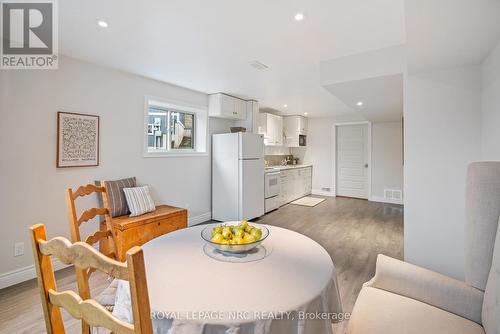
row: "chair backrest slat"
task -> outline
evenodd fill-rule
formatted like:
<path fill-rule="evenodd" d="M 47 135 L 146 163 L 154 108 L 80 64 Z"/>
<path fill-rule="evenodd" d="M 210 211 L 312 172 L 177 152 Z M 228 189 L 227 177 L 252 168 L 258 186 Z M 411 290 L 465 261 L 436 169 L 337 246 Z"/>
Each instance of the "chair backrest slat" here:
<path fill-rule="evenodd" d="M 85 243 L 90 244 L 88 245 L 93 245 L 100 241 L 101 239 L 110 237 L 112 236 L 112 232 L 109 230 L 100 230 L 98 231 L 97 231 L 91 235 L 90 235 L 85 239 Z"/>
<path fill-rule="evenodd" d="M 127 263 L 122 263 L 105 256 L 86 243 L 82 242 L 72 243 L 62 237 L 57 237 L 47 241 L 44 225 L 36 225 L 31 227 L 31 236 L 40 291 L 47 332 L 51 334 L 64 334 L 65 330 L 59 307 L 65 308 L 73 317 L 81 320 L 87 327 L 81 327 L 84 331 L 90 325 L 107 328 L 116 334 L 153 334 L 152 327 L 143 252 L 140 247 L 134 247 L 127 252 Z M 50 256 L 54 256 L 66 264 L 74 264 L 80 273 L 87 273 L 89 269 L 95 269 L 104 272 L 113 277 L 129 281 L 134 321 L 133 325 L 124 322 L 114 317 L 110 312 L 93 300 L 79 295 L 72 291 L 57 291 L 56 283 Z"/>
<path fill-rule="evenodd" d="M 71 291 L 58 292 L 53 290 L 49 290 L 49 299 L 52 304 L 63 308 L 69 312 L 71 316 L 77 319 L 85 319 L 91 326 L 107 328 L 116 334 L 135 334 L 134 326 L 116 318 L 102 306 L 93 300 L 87 300 L 83 301 L 75 292 Z"/>
<path fill-rule="evenodd" d="M 109 258 L 99 252 L 94 248 L 86 243 L 82 242 L 71 243 L 66 239 L 62 237 L 57 237 L 48 241 L 38 240 L 39 248 L 41 253 L 48 256 L 54 255 L 62 262 L 66 264 L 73 264 L 80 269 L 94 268 L 116 278 L 128 280 L 129 276 L 127 265 L 123 263 Z"/>
<path fill-rule="evenodd" d="M 81 186 L 74 192 L 72 196 L 73 200 L 81 196 L 86 196 L 91 194 L 95 192 L 105 192 L 105 187 L 101 186 L 97 186 L 92 184 L 88 184 L 84 186 Z"/>
<path fill-rule="evenodd" d="M 109 211 L 105 208 L 90 208 L 92 209 L 85 210 L 80 216 L 77 220 L 77 223 L 79 227 L 82 223 L 89 221 L 99 215 L 106 215 Z"/>

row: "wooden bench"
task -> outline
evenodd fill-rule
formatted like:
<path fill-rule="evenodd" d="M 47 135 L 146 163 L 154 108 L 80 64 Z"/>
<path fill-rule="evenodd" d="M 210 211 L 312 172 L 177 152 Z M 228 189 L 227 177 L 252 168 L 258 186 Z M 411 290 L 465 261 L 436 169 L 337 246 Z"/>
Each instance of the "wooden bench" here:
<path fill-rule="evenodd" d="M 126 251 L 135 246 L 140 246 L 149 241 L 157 237 L 176 230 L 187 227 L 187 211 L 186 209 L 165 205 L 159 205 L 154 212 L 147 213 L 143 215 L 135 217 L 123 216 L 111 218 L 110 215 L 106 215 L 107 223 L 111 227 L 116 247 L 117 259 L 121 261 L 126 261 Z"/>

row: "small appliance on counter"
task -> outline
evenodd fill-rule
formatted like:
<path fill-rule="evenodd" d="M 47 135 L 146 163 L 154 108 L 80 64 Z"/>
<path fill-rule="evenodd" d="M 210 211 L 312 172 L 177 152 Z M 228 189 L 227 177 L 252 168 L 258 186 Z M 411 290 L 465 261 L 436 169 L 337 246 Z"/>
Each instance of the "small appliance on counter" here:
<path fill-rule="evenodd" d="M 230 127 L 230 132 L 233 133 L 242 132 L 246 132 L 246 128 L 244 127 Z"/>

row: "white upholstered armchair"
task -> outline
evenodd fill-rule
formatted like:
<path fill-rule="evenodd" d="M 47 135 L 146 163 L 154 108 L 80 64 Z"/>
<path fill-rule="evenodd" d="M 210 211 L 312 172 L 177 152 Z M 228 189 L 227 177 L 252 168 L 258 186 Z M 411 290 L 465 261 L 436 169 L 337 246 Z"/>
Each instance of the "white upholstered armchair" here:
<path fill-rule="evenodd" d="M 500 230 L 499 226 L 500 206 L 500 162 L 478 162 L 470 165 L 468 170 L 466 208 L 467 209 L 465 282 L 453 279 L 426 269 L 382 255 L 378 256 L 375 276 L 369 282 L 365 283 L 357 299 L 347 331 L 350 334 L 376 334 L 380 333 L 417 334 L 435 333 L 440 334 L 500 334 Z"/>

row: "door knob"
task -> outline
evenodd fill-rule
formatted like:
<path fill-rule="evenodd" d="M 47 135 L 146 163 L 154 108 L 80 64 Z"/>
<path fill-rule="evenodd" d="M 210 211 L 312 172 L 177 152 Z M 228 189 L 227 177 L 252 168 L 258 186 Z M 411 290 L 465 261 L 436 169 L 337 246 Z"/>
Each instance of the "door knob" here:
<path fill-rule="evenodd" d="M 368 168 L 368 164 L 367 163 L 363 166 L 366 168 Z"/>

